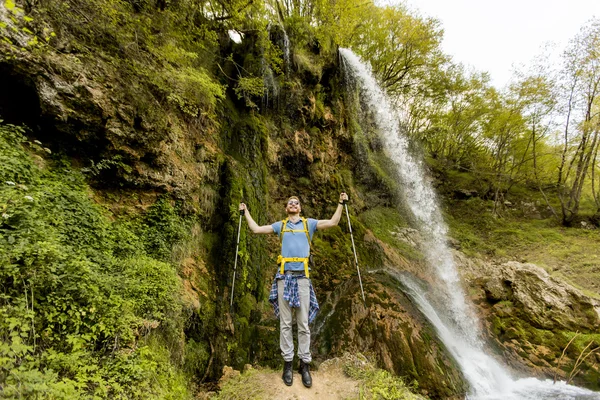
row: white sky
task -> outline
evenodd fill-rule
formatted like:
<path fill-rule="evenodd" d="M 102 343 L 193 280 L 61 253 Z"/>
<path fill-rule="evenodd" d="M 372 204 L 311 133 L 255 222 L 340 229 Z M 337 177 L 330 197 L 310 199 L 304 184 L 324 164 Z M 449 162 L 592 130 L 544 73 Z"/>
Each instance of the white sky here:
<path fill-rule="evenodd" d="M 529 65 L 533 57 L 539 54 L 543 45 L 552 41 L 561 51 L 566 45 L 593 16 L 600 18 L 600 0 L 452 0 L 403 0 L 410 9 L 419 10 L 421 15 L 434 17 L 441 21 L 444 32 L 443 48 L 445 53 L 452 55 L 454 61 L 473 66 L 476 70 L 489 72 L 494 85 L 499 88 L 505 85 L 510 79 L 514 65 L 522 64 Z M 399 4 L 399 0 L 380 1 L 380 3 Z"/>

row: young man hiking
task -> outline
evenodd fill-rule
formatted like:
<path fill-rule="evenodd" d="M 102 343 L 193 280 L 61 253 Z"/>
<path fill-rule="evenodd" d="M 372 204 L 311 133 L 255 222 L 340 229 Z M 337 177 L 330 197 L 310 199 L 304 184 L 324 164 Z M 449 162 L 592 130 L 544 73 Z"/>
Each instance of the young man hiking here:
<path fill-rule="evenodd" d="M 295 308 L 298 332 L 298 344 L 299 372 L 305 387 L 312 387 L 312 380 L 309 369 L 309 364 L 312 360 L 310 350 L 310 333 L 309 324 L 314 318 L 319 308 L 309 276 L 310 241 L 316 230 L 322 230 L 337 226 L 342 214 L 343 204 L 348 198 L 347 193 L 341 193 L 339 197 L 339 203 L 335 212 L 329 220 L 308 219 L 300 217 L 301 207 L 298 197 L 293 196 L 288 199 L 285 207 L 287 218 L 269 225 L 260 226 L 253 220 L 244 203 L 240 204 L 239 209 L 243 210 L 249 227 L 253 233 L 262 234 L 276 233 L 280 237 L 281 245 L 281 251 L 278 261 L 278 269 L 273 284 L 269 301 L 273 304 L 275 311 L 280 320 L 280 347 L 284 362 L 282 379 L 287 386 L 293 385 L 293 363 L 294 349 L 292 333 L 292 309 Z"/>

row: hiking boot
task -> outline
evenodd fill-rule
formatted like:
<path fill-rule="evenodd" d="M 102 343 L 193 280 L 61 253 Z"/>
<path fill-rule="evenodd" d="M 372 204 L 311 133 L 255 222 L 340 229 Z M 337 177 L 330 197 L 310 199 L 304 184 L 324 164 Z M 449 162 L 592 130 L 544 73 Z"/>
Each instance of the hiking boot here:
<path fill-rule="evenodd" d="M 309 364 L 304 362 L 305 361 L 300 360 L 299 369 L 299 374 L 300 372 L 302 378 L 302 382 L 305 387 L 310 388 L 312 385 L 312 380 L 309 369 Z"/>
<path fill-rule="evenodd" d="M 284 364 L 282 379 L 287 386 L 291 386 L 293 382 L 293 365 L 292 361 L 286 361 Z"/>

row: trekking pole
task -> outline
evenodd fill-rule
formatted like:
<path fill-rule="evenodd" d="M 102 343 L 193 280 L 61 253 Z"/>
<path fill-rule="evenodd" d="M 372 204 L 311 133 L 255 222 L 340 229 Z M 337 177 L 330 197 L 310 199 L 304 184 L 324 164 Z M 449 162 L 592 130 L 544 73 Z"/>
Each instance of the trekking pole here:
<path fill-rule="evenodd" d="M 236 248 L 236 253 L 234 267 L 234 271 L 232 285 L 231 294 L 230 307 L 232 307 L 233 303 L 233 298 L 235 282 L 236 273 L 238 256 L 239 244 L 241 228 L 242 218 L 245 212 L 245 210 L 240 210 L 240 215 L 238 229 L 237 241 Z"/>
<path fill-rule="evenodd" d="M 359 280 L 362 296 L 363 302 L 366 308 L 366 303 L 362 281 L 359 267 L 358 262 L 357 255 L 353 238 L 353 234 L 351 225 L 349 215 L 347 204 L 347 200 L 343 200 L 343 202 L 345 209 L 349 228 L 351 237 L 352 245 L 355 261 L 356 266 L 358 274 Z"/>

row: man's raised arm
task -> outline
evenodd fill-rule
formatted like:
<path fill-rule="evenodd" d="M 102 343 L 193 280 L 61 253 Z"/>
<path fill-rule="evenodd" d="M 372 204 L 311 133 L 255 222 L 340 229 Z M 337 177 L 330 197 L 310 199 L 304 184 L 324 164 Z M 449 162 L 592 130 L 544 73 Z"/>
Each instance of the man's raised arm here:
<path fill-rule="evenodd" d="M 322 230 L 337 226 L 341 217 L 343 208 L 343 201 L 348 201 L 348 196 L 344 191 L 340 195 L 338 205 L 335 212 L 332 217 L 328 220 L 318 220 L 317 226 L 317 230 Z"/>
<path fill-rule="evenodd" d="M 240 211 L 244 210 L 244 214 L 249 227 L 252 232 L 258 234 L 268 234 L 274 232 L 273 227 L 270 225 L 259 226 L 253 219 L 248 210 L 246 205 L 244 203 L 240 203 L 239 207 Z"/>

